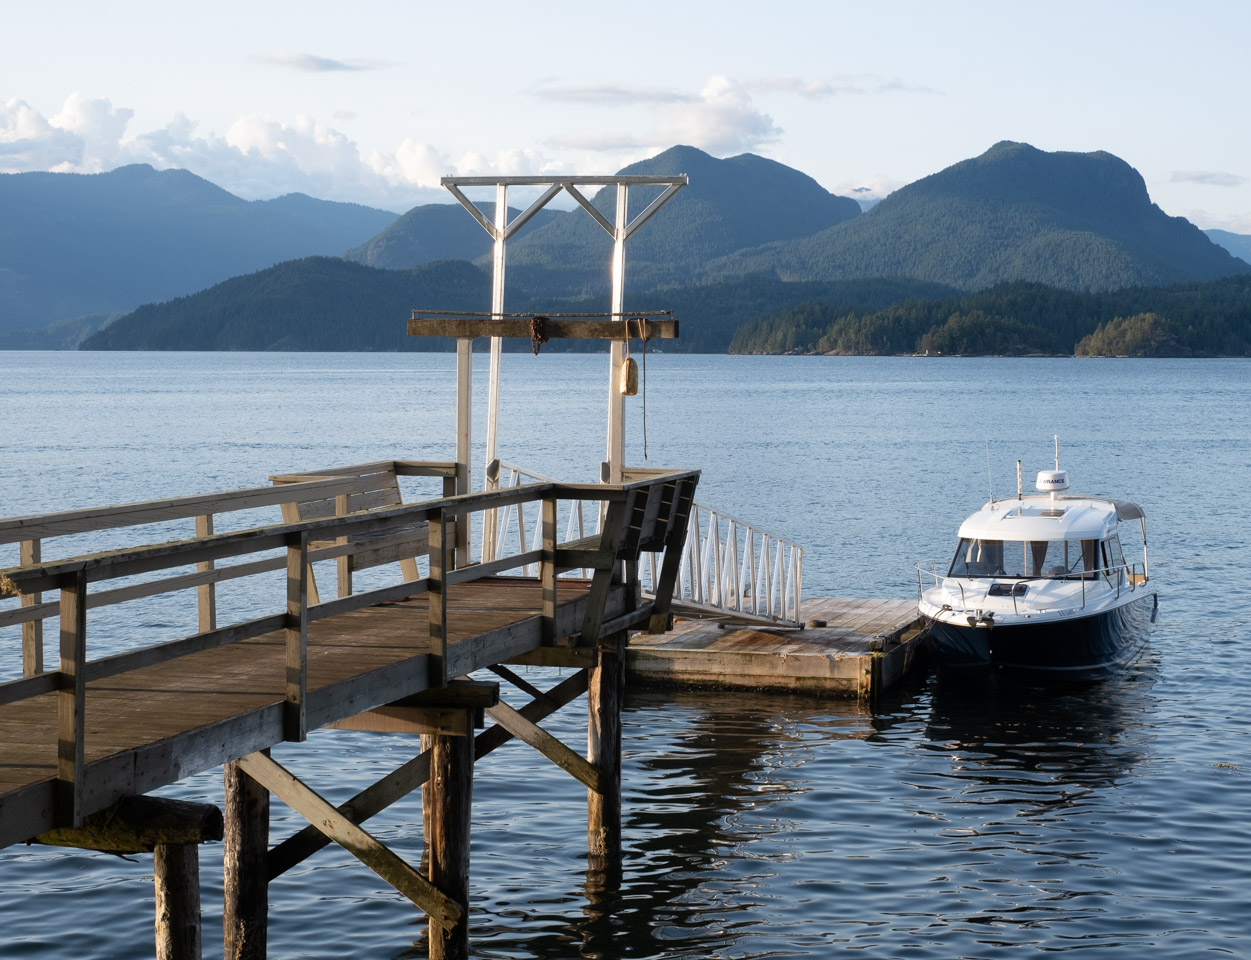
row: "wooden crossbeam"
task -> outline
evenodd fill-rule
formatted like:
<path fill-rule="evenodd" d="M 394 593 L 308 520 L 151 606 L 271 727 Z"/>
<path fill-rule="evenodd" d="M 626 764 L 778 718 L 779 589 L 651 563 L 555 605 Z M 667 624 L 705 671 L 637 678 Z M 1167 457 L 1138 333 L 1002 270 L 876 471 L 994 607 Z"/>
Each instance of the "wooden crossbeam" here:
<path fill-rule="evenodd" d="M 360 824 L 423 785 L 429 779 L 430 753 L 425 751 L 338 807 L 338 814 Z M 273 880 L 329 844 L 332 840 L 311 824 L 280 843 L 270 850 L 267 858 L 268 878 Z M 586 670 L 580 670 L 517 712 L 528 721 L 539 722 L 588 691 L 588 680 Z M 513 735 L 503 726 L 495 725 L 475 737 L 475 759 L 481 759 L 512 739 Z"/>
<path fill-rule="evenodd" d="M 569 773 L 589 788 L 595 790 L 600 790 L 600 773 L 598 769 L 559 740 L 525 717 L 506 703 L 502 702 L 486 710 L 489 716 L 513 735 L 535 749 L 559 767 Z"/>
<path fill-rule="evenodd" d="M 627 338 L 676 339 L 679 335 L 678 321 L 674 319 L 659 320 L 647 319 L 565 319 L 548 317 L 542 320 L 542 333 L 548 339 L 590 339 L 623 340 Z M 408 322 L 407 332 L 409 336 L 438 336 L 464 338 L 485 337 L 532 338 L 531 318 L 514 317 L 492 318 L 489 314 L 481 318 L 449 315 L 418 316 L 416 312 Z"/>
<path fill-rule="evenodd" d="M 442 926 L 451 930 L 465 913 L 465 907 L 445 895 L 405 861 L 367 832 L 344 816 L 331 804 L 275 761 L 261 753 L 253 753 L 239 760 L 241 768 L 330 838 L 342 846 Z"/>

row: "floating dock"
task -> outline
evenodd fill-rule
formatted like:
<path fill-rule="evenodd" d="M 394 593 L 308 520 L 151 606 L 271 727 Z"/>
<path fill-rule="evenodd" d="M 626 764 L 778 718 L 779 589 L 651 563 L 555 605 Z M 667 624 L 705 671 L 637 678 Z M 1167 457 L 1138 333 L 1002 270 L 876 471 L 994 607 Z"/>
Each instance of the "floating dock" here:
<path fill-rule="evenodd" d="M 678 619 L 668 634 L 635 634 L 627 648 L 627 669 L 631 680 L 658 685 L 738 689 L 801 691 L 823 696 L 873 698 L 897 682 L 923 659 L 922 626 L 914 600 L 822 598 L 803 601 L 806 629 L 777 629 L 761 625 L 731 624 L 695 619 Z"/>

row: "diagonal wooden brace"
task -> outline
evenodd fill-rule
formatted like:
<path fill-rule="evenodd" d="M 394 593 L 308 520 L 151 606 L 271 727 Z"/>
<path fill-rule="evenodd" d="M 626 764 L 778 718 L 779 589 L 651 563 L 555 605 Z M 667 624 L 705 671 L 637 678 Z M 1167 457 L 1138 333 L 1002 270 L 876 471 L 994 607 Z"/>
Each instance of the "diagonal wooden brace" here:
<path fill-rule="evenodd" d="M 331 804 L 275 761 L 261 753 L 254 753 L 238 760 L 242 769 L 321 831 L 359 859 L 385 881 L 423 910 L 444 928 L 452 929 L 464 914 L 465 908 L 444 894 L 402 859 L 371 835 L 345 817 Z"/>
<path fill-rule="evenodd" d="M 532 747 L 592 790 L 600 790 L 600 771 L 592 764 L 556 738 L 525 717 L 506 703 L 502 702 L 493 707 L 487 708 L 487 714 L 514 736 Z"/>

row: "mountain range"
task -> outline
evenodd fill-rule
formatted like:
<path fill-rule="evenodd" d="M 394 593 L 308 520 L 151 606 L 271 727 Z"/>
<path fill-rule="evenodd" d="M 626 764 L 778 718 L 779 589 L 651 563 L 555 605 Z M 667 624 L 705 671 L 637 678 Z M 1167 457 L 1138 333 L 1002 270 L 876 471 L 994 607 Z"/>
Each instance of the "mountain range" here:
<path fill-rule="evenodd" d="M 286 260 L 316 254 L 337 255 L 379 233 L 396 218 L 397 214 L 353 204 L 324 201 L 296 193 L 265 201 L 246 201 L 185 170 L 156 170 L 146 165 L 129 165 L 101 174 L 19 173 L 0 176 L 0 332 L 41 326 L 85 315 L 126 312 L 146 303 L 193 293 L 231 277 L 260 270 Z"/>
<path fill-rule="evenodd" d="M 1141 176 L 1127 163 L 1107 153 L 1045 153 L 1026 144 L 1002 142 L 982 154 L 900 189 L 862 214 L 856 201 L 833 195 L 803 173 L 751 154 L 719 160 L 691 147 L 675 147 L 620 173 L 670 176 L 685 172 L 691 180 L 628 244 L 626 281 L 630 310 L 683 304 L 684 341 L 725 350 L 737 324 L 823 296 L 864 309 L 883 307 L 880 296 L 939 298 L 1022 280 L 1070 290 L 1110 290 L 1185 282 L 1251 272 L 1251 266 L 1229 253 L 1239 234 L 1207 236 L 1183 218 L 1169 217 L 1151 202 Z M 62 322 L 45 332 L 70 344 L 120 311 L 142 283 L 159 290 L 148 305 L 115 321 L 89 344 L 101 348 L 200 349 L 404 349 L 403 322 L 410 308 L 482 309 L 489 298 L 490 240 L 460 204 L 418 206 L 404 215 L 292 196 L 250 204 L 188 173 L 137 166 L 91 177 L 55 174 L 0 176 L 0 202 L 20 213 L 0 226 L 0 330 L 16 327 L 41 295 L 44 314 Z M 507 303 L 510 310 L 606 309 L 611 238 L 584 211 L 546 209 L 509 243 Z M 631 217 L 650 201 L 656 189 L 631 188 Z M 591 199 L 611 220 L 615 192 L 605 187 Z M 299 326 L 285 329 L 274 318 L 295 316 L 284 298 L 301 304 Z M 0 333 L 0 346 L 53 346 L 57 343 L 15 340 Z M 370 333 L 378 322 L 397 324 L 395 336 Z M 726 300 L 731 289 L 746 298 L 741 306 Z"/>

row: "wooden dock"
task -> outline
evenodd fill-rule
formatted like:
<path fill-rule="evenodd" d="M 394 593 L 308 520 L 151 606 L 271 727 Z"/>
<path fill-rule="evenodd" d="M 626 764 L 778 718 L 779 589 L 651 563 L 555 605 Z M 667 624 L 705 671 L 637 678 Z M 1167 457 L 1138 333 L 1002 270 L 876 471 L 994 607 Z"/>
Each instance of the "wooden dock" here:
<path fill-rule="evenodd" d="M 22 678 L 0 684 L 0 847 L 31 840 L 122 853 L 154 852 L 158 958 L 197 958 L 201 955 L 198 843 L 225 838 L 224 956 L 233 960 L 265 957 L 268 882 L 330 842 L 337 842 L 428 914 L 431 958 L 467 957 L 469 833 L 474 762 L 513 737 L 528 743 L 587 789 L 589 865 L 593 871 L 620 870 L 620 706 L 625 684 L 623 649 L 629 629 L 664 629 L 698 473 L 679 472 L 623 484 L 565 485 L 552 482 L 399 504 L 398 476 L 442 477 L 447 492 L 466 474 L 456 463 L 384 462 L 277 480 L 272 487 L 0 520 L 0 543 L 20 543 L 22 565 L 0 571 L 0 596 L 20 595 L 20 605 L 0 606 L 0 626 L 22 626 Z M 421 734 L 414 757 L 337 809 L 269 756 L 268 748 L 326 726 Z M 195 596 L 200 632 L 107 656 L 88 657 L 92 609 L 179 591 Z M 420 787 L 423 794 L 426 872 L 403 861 L 360 826 L 366 819 Z M 471 518 L 510 508 L 533 510 L 536 541 L 488 562 L 471 562 L 463 545 Z M 61 536 L 179 522 L 195 520 L 193 537 L 52 559 L 47 548 Z M 223 626 L 217 622 L 216 587 L 224 581 L 277 573 L 266 587 L 278 612 Z M 225 809 L 143 796 L 152 790 L 225 764 Z M 540 729 L 542 719 L 585 694 L 588 720 L 586 757 Z M 566 541 L 557 535 L 559 513 L 588 500 L 598 506 L 600 534 Z M 310 822 L 305 830 L 270 847 L 268 809 L 272 793 Z M 508 668 L 514 663 L 555 665 L 577 671 L 548 690 L 540 690 Z M 278 506 L 282 523 L 215 534 L 232 513 Z M 635 579 L 643 551 L 665 556 L 654 595 L 642 598 Z M 354 593 L 354 572 L 382 565 L 399 568 L 399 582 Z M 499 683 L 467 679 L 484 669 L 532 697 L 520 710 L 500 700 Z M 313 561 L 336 562 L 338 597 L 321 598 Z M 45 668 L 43 625 L 59 620 L 56 667 Z"/>
<path fill-rule="evenodd" d="M 915 601 L 852 599 L 806 599 L 802 606 L 806 629 L 773 629 L 758 625 L 735 625 L 697 619 L 678 619 L 669 634 L 636 634 L 627 647 L 627 669 L 631 679 L 650 684 L 737 689 L 802 691 L 824 696 L 872 698 L 894 684 L 921 659 L 921 627 Z"/>

